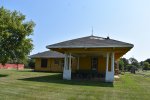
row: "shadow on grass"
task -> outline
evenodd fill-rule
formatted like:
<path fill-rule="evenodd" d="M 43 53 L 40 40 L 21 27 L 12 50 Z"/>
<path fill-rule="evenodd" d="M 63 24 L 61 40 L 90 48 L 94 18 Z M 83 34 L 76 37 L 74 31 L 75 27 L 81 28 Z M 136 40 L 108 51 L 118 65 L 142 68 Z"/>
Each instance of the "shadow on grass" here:
<path fill-rule="evenodd" d="M 7 77 L 9 75 L 1 74 L 0 73 L 0 78 L 3 77 Z"/>
<path fill-rule="evenodd" d="M 23 70 L 16 70 L 14 71 L 21 72 L 34 72 L 34 70 L 32 69 L 25 69 Z"/>
<path fill-rule="evenodd" d="M 14 70 L 18 72 L 36 72 L 36 73 L 57 73 L 57 72 L 50 72 L 50 71 L 35 71 L 34 69 Z M 59 73 L 59 72 L 58 72 Z"/>
<path fill-rule="evenodd" d="M 52 75 L 44 76 L 36 77 L 28 78 L 20 79 L 18 80 L 29 81 L 41 82 L 52 83 L 62 84 L 73 85 L 88 86 L 92 86 L 107 87 L 113 87 L 113 83 L 107 83 L 103 82 L 96 80 L 98 81 L 94 80 L 73 80 L 75 79 L 71 80 L 63 80 L 62 78 L 62 74 L 54 74 Z"/>

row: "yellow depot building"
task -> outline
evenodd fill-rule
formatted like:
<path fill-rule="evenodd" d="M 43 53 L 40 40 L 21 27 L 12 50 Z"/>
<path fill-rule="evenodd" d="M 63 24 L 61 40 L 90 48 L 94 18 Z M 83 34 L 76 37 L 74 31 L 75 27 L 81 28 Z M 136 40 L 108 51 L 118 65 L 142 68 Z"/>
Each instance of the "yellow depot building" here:
<path fill-rule="evenodd" d="M 70 40 L 50 45 L 49 45 L 45 47 L 51 50 L 33 55 L 29 56 L 35 59 L 35 70 L 38 71 L 45 71 L 58 72 L 62 72 L 63 74 L 63 79 L 71 80 L 71 79 L 75 77 L 83 78 L 102 78 L 107 82 L 113 82 L 114 78 L 115 70 L 119 69 L 118 68 L 115 63 L 121 57 L 125 54 L 132 48 L 133 48 L 133 44 L 123 42 L 111 39 L 109 37 L 105 38 L 91 35 L 93 36 L 89 36 Z"/>

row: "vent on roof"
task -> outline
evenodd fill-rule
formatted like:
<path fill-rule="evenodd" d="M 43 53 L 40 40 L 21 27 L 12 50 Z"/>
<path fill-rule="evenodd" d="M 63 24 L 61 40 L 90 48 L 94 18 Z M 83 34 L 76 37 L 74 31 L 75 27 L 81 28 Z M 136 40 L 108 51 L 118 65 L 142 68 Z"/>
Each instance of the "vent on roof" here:
<path fill-rule="evenodd" d="M 108 35 L 106 39 L 110 39 Z"/>
<path fill-rule="evenodd" d="M 103 38 L 97 37 L 90 37 L 90 39 L 94 39 L 101 40 L 105 40 Z"/>

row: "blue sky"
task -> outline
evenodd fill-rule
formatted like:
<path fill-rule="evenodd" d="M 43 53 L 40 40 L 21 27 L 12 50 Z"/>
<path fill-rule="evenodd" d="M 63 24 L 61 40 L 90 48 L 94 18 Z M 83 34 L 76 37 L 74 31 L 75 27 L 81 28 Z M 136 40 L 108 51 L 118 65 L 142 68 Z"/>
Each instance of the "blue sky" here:
<path fill-rule="evenodd" d="M 150 57 L 150 5 L 150 0 L 0 0 L 0 6 L 4 6 L 6 8 L 11 10 L 15 10 L 19 11 L 25 15 L 26 15 L 26 21 L 33 20 L 36 24 L 33 37 L 31 36 L 33 40 L 34 46 L 34 50 L 30 53 L 32 54 L 40 52 L 47 50 L 44 46 L 51 44 L 70 39 L 91 35 L 91 31 L 92 25 L 94 30 L 94 35 L 105 37 L 109 36 L 114 39 L 134 44 L 134 48 L 123 57 L 127 57 L 125 58 L 134 57 L 139 61 L 144 60 Z"/>

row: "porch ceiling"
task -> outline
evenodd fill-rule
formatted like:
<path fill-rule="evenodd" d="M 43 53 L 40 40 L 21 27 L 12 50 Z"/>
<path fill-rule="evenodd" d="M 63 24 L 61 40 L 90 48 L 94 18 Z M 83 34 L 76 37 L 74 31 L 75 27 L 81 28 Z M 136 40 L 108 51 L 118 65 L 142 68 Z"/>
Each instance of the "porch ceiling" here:
<path fill-rule="evenodd" d="M 82 56 L 80 57 L 85 56 L 101 56 L 106 57 L 106 53 L 109 52 L 114 52 L 115 54 L 115 59 L 118 59 L 119 58 L 128 52 L 131 48 L 127 48 L 123 47 L 125 48 L 79 48 L 81 49 L 75 48 L 59 48 L 51 49 L 62 53 L 70 53 L 74 56 L 80 56 L 78 57 Z"/>
<path fill-rule="evenodd" d="M 71 54 L 76 57 L 80 57 L 93 56 L 106 56 L 106 53 L 104 52 L 79 52 L 75 53 L 75 52 Z"/>
<path fill-rule="evenodd" d="M 70 52 L 73 57 L 106 57 L 107 53 L 108 52 L 75 52 L 77 53 L 73 52 L 73 53 Z M 115 60 L 117 60 L 125 54 L 126 53 L 117 53 L 113 54 L 115 55 Z M 111 52 L 110 51 L 110 53 L 111 53 Z"/>
<path fill-rule="evenodd" d="M 66 53 L 68 52 L 71 53 L 98 53 L 103 52 L 101 53 L 111 52 L 120 53 L 124 53 L 128 52 L 131 48 L 127 47 L 129 48 L 125 47 L 127 48 L 123 47 L 125 48 L 79 48 L 81 49 L 77 48 L 52 48 L 52 50 L 57 51 L 63 53 L 67 52 Z"/>

